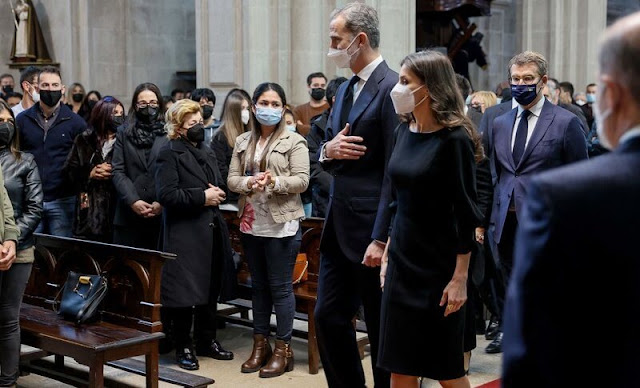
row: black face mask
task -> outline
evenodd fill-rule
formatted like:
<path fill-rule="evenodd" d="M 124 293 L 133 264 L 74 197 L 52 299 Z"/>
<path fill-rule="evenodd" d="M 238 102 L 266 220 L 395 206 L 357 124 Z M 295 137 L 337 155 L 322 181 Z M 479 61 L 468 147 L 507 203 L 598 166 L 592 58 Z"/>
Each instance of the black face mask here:
<path fill-rule="evenodd" d="M 470 106 L 470 110 L 471 109 L 477 112 L 478 113 L 482 113 L 481 108 L 480 106 Z"/>
<path fill-rule="evenodd" d="M 112 128 L 112 132 L 117 132 L 117 128 L 124 124 L 124 116 L 113 116 L 111 120 Z"/>
<path fill-rule="evenodd" d="M 147 106 L 147 107 L 140 109 L 136 110 L 136 116 L 141 122 L 145 123 L 149 123 L 153 122 L 157 118 L 159 110 L 158 109 L 160 108 L 156 107 Z"/>
<path fill-rule="evenodd" d="M 188 140 L 195 143 L 199 143 L 203 141 L 204 141 L 205 135 L 204 130 L 204 126 L 201 124 L 195 124 L 195 125 L 187 129 L 187 131 L 186 136 Z"/>
<path fill-rule="evenodd" d="M 318 101 L 322 100 L 325 96 L 325 89 L 321 88 L 312 88 L 311 91 L 311 96 L 314 100 Z"/>
<path fill-rule="evenodd" d="M 75 93 L 73 94 L 72 95 L 72 100 L 77 103 L 82 102 L 84 95 L 81 93 Z"/>
<path fill-rule="evenodd" d="M 97 101 L 93 100 L 88 100 L 87 103 L 87 105 L 89 109 L 89 111 L 92 111 L 95 106 L 97 103 Z"/>
<path fill-rule="evenodd" d="M 5 94 L 13 92 L 13 87 L 10 85 L 6 85 L 2 87 L 2 90 Z"/>
<path fill-rule="evenodd" d="M 203 118 L 204 120 L 208 120 L 213 114 L 213 111 L 214 107 L 209 105 L 204 105 L 202 106 L 203 114 Z"/>
<path fill-rule="evenodd" d="M 54 107 L 60 100 L 62 96 L 62 91 L 60 90 L 41 90 L 40 93 L 40 99 L 43 103 L 49 107 Z"/>
<path fill-rule="evenodd" d="M 4 147 L 9 145 L 12 139 L 15 132 L 15 128 L 13 124 L 10 122 L 4 122 L 0 123 L 0 147 Z"/>

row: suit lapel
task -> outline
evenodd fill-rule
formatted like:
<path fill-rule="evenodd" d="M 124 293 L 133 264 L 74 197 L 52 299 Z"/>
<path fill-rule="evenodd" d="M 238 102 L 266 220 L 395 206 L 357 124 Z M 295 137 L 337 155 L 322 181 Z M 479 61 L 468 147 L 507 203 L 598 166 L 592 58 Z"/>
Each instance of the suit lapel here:
<path fill-rule="evenodd" d="M 520 166 L 531 154 L 536 145 L 539 143 L 546 133 L 549 128 L 554 116 L 551 103 L 549 101 L 545 101 L 539 117 L 530 139 L 527 145 L 524 153 L 522 157 L 518 166 Z"/>
<path fill-rule="evenodd" d="M 382 61 L 376 68 L 366 82 L 363 88 L 355 102 L 349 114 L 348 122 L 351 128 L 350 135 L 353 135 L 353 129 L 357 128 L 356 123 L 358 119 L 370 104 L 378 92 L 379 88 L 379 83 L 384 77 L 388 69 L 388 67 L 385 61 Z"/>
<path fill-rule="evenodd" d="M 498 128 L 498 133 L 494 133 L 494 138 L 497 134 L 496 151 L 502 153 L 505 157 L 511 167 L 511 168 L 515 170 L 515 163 L 513 157 L 511 146 L 512 133 L 518 110 L 513 108 L 510 112 L 503 115 L 506 118 L 501 121 L 505 124 L 502 128 Z"/>
<path fill-rule="evenodd" d="M 336 136 L 338 132 L 342 130 L 342 128 L 339 128 L 340 124 L 340 120 L 343 102 L 347 86 L 349 82 L 347 81 L 342 84 L 339 88 L 333 108 L 331 113 L 329 122 L 328 129 L 325 140 L 329 140 Z"/>

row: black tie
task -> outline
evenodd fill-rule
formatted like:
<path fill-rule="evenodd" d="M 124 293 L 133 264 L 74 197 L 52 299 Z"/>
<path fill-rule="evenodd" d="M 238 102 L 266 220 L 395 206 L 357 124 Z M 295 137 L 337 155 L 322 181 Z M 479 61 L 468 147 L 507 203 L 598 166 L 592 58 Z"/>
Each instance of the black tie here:
<path fill-rule="evenodd" d="M 351 79 L 347 87 L 344 98 L 342 103 L 340 121 L 340 126 L 339 131 L 341 131 L 345 126 L 347 122 L 353 103 L 354 91 L 353 93 L 354 85 L 361 79 L 355 74 Z"/>
<path fill-rule="evenodd" d="M 531 113 L 529 110 L 524 110 L 521 115 L 521 118 L 519 123 L 517 129 L 514 145 L 512 153 L 515 164 L 518 165 L 524 153 L 526 147 L 526 143 L 528 132 L 528 118 Z"/>

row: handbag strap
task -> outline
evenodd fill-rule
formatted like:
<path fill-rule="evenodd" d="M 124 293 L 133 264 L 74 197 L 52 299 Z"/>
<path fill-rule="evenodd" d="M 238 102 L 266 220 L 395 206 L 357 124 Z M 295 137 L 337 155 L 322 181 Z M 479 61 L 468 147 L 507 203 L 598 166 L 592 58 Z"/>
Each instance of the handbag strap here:
<path fill-rule="evenodd" d="M 301 271 L 300 276 L 292 283 L 295 284 L 299 284 L 302 279 L 304 275 L 308 268 L 309 262 L 307 261 L 305 261 L 305 266 L 303 270 Z"/>

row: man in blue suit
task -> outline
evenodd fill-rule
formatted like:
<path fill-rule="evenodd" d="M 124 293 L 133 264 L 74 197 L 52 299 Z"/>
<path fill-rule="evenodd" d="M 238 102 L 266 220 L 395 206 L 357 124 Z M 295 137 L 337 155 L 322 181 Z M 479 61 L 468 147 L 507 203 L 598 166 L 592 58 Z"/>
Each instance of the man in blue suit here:
<path fill-rule="evenodd" d="M 386 167 L 391 154 L 393 133 L 399 122 L 390 97 L 390 91 L 398 81 L 398 74 L 390 69 L 380 55 L 378 48 L 380 38 L 377 12 L 370 6 L 360 3 L 351 3 L 332 13 L 330 24 L 331 45 L 329 55 L 339 67 L 349 67 L 355 75 L 348 82 L 344 82 L 338 90 L 333 108 L 327 124 L 327 141 L 320 150 L 319 158 L 334 177 L 320 248 L 322 255 L 319 275 L 318 298 L 315 313 L 319 351 L 329 387 L 365 387 L 365 381 L 352 320 L 362 303 L 364 309 L 368 336 L 371 346 L 371 359 L 376 387 L 389 387 L 391 374 L 377 367 L 381 290 L 379 284 L 380 262 L 387 241 L 390 218 L 391 187 Z"/>
<path fill-rule="evenodd" d="M 542 91 L 548 80 L 546 59 L 539 53 L 527 51 L 513 57 L 508 65 L 512 96 L 519 105 L 508 113 L 497 117 L 493 124 L 493 141 L 492 166 L 496 180 L 494 195 L 494 204 L 491 217 L 493 232 L 494 253 L 498 254 L 499 266 L 506 290 L 513 264 L 513 252 L 516 228 L 521 217 L 525 199 L 531 177 L 540 172 L 587 158 L 587 146 L 579 119 L 571 113 L 554 105 L 544 97 Z M 485 350 L 489 353 L 501 353 L 502 331 Z"/>
<path fill-rule="evenodd" d="M 600 139 L 615 151 L 589 161 L 577 163 L 536 176 L 530 183 L 524 211 L 520 221 L 512 280 L 508 290 L 504 325 L 503 387 L 575 387 L 590 386 L 629 387 L 638 385 L 637 369 L 640 364 L 640 335 L 637 318 L 640 314 L 640 255 L 637 242 L 640 234 L 640 62 L 640 11 L 616 22 L 604 34 L 599 53 L 598 97 L 594 105 Z M 601 334 L 594 339 L 593 327 Z"/>

